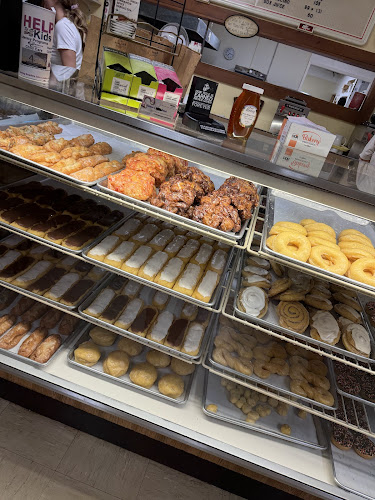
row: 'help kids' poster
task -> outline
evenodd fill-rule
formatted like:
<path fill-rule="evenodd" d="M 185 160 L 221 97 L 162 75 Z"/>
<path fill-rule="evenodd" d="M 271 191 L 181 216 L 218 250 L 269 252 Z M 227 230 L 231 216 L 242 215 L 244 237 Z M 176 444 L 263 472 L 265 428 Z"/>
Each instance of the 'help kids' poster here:
<path fill-rule="evenodd" d="M 51 58 L 53 42 L 53 36 L 55 24 L 55 13 L 50 10 L 30 4 L 24 2 L 23 6 L 21 32 L 19 71 L 18 75 L 21 78 L 31 80 L 40 85 L 48 85 L 51 67 Z"/>

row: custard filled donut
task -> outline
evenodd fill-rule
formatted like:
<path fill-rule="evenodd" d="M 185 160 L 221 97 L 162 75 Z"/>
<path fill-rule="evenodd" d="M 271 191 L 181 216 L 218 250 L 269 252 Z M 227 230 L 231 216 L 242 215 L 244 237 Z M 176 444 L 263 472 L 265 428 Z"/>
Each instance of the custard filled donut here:
<path fill-rule="evenodd" d="M 350 267 L 348 274 L 349 278 L 371 286 L 375 288 L 375 258 L 360 258 L 353 263 Z"/>
<path fill-rule="evenodd" d="M 315 222 L 316 223 L 308 224 L 304 226 L 307 232 L 307 233 L 317 231 L 321 231 L 326 232 L 332 236 L 336 239 L 336 234 L 333 228 L 327 224 Z"/>
<path fill-rule="evenodd" d="M 306 263 L 310 255 L 311 249 L 311 245 L 307 237 L 297 233 L 293 232 L 286 231 L 278 234 L 273 242 L 273 250 L 277 252 L 292 258 Z"/>
<path fill-rule="evenodd" d="M 280 232 L 289 231 L 296 232 L 305 236 L 307 235 L 307 231 L 304 227 L 297 223 L 280 221 L 280 222 L 275 223 L 271 229 L 269 234 L 272 235 L 276 235 L 280 233 Z"/>
<path fill-rule="evenodd" d="M 313 265 L 336 274 L 340 275 L 344 275 L 347 271 L 349 267 L 349 262 L 346 256 L 342 252 L 322 245 L 323 246 L 316 246 L 311 249 L 311 253 L 308 262 Z M 374 270 L 375 268 L 375 258 L 374 260 Z M 375 281 L 375 275 L 374 277 L 374 283 Z"/>

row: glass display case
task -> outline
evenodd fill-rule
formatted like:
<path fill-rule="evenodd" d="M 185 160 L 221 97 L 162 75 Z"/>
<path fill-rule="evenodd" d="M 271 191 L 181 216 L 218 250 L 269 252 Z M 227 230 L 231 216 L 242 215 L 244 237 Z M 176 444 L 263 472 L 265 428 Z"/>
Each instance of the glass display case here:
<path fill-rule="evenodd" d="M 255 131 L 243 150 L 227 140 L 223 143 L 190 134 L 178 123 L 174 130 L 100 107 L 82 87 L 85 98 L 79 101 L 68 84 L 66 93 L 38 87 L 0 74 L 0 158 L 1 162 L 0 221 L 3 239 L 0 243 L 1 330 L 0 355 L 3 370 L 105 411 L 325 499 L 371 497 L 374 484 L 366 460 L 357 453 L 373 455 L 375 433 L 373 388 L 375 266 L 374 195 L 369 182 L 362 183 L 356 162 L 335 164 L 327 160 L 310 173 L 269 162 L 276 139 Z M 148 148 L 161 151 L 176 171 L 166 173 L 150 196 L 138 196 L 139 180 L 130 186 L 117 183 L 135 152 L 152 155 Z M 181 183 L 188 164 L 212 183 L 204 194 L 208 201 L 194 197 L 183 213 L 152 201 L 176 173 Z M 24 352 L 30 329 L 12 335 L 29 307 L 36 312 L 27 319 L 37 331 L 47 312 L 53 312 L 56 321 L 28 356 Z M 214 199 L 213 188 L 230 212 L 214 223 L 212 217 L 198 217 L 199 208 Z M 254 184 L 246 194 L 254 203 L 244 206 L 238 200 L 244 180 Z M 52 347 L 53 355 L 45 356 L 39 346 L 52 337 L 60 345 Z M 122 366 L 109 367 L 112 351 L 125 353 Z M 347 452 L 335 446 L 342 433 L 352 441 Z M 346 269 L 336 266 L 341 254 L 345 255 Z M 225 231 L 227 219 L 238 221 Z M 332 331 L 321 326 L 329 318 Z M 277 238 L 277 245 L 271 247 L 271 237 Z M 356 480 L 348 471 L 356 470 Z"/>

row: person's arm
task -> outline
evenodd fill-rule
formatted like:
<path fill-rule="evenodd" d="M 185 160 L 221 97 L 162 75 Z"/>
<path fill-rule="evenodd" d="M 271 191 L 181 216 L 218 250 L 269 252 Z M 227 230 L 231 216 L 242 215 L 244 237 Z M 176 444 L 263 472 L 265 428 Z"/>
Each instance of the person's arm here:
<path fill-rule="evenodd" d="M 375 135 L 374 135 L 364 148 L 362 152 L 359 157 L 360 157 L 360 159 L 366 162 L 369 162 L 374 154 L 375 152 Z"/>
<path fill-rule="evenodd" d="M 68 49 L 59 49 L 59 52 L 61 57 L 62 65 L 67 67 L 76 68 L 76 52 L 72 50 Z"/>

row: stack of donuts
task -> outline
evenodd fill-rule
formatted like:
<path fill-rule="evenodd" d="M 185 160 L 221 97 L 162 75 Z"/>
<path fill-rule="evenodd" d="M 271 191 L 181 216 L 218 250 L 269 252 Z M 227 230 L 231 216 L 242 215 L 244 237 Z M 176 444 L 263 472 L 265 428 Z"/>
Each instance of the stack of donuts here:
<path fill-rule="evenodd" d="M 294 393 L 328 406 L 333 406 L 334 399 L 330 391 L 330 382 L 326 376 L 328 371 L 326 366 L 319 355 L 288 343 L 277 341 L 271 341 L 268 335 L 249 328 L 241 332 L 236 329 L 236 325 L 227 318 L 221 318 L 218 332 L 214 342 L 212 357 L 215 362 L 248 376 L 254 375 L 263 380 L 268 378 L 272 375 L 276 375 L 289 377 L 290 389 Z"/>
<path fill-rule="evenodd" d="M 325 270 L 342 276 L 344 275 L 352 279 L 368 285 L 375 286 L 375 249 L 371 240 L 361 232 L 355 229 L 346 229 L 340 232 L 337 242 L 335 230 L 329 225 L 309 219 L 303 219 L 298 223 L 282 221 L 278 222 L 271 228 L 267 242 L 267 246 L 274 251 L 300 261 L 308 263 Z"/>
<path fill-rule="evenodd" d="M 281 327 L 302 334 L 310 327 L 309 334 L 314 339 L 334 346 L 341 340 L 345 349 L 358 355 L 369 357 L 371 353 L 371 345 L 369 333 L 363 325 L 361 316 L 362 308 L 356 297 L 356 293 L 333 284 L 311 277 L 293 269 L 286 269 L 278 264 L 251 255 L 246 260 L 242 272 L 241 288 L 237 298 L 237 306 L 239 310 L 250 316 L 261 318 L 267 314 L 270 304 L 274 307 Z M 368 310 L 372 311 L 371 302 Z M 271 316 L 270 322 L 274 321 Z"/>

